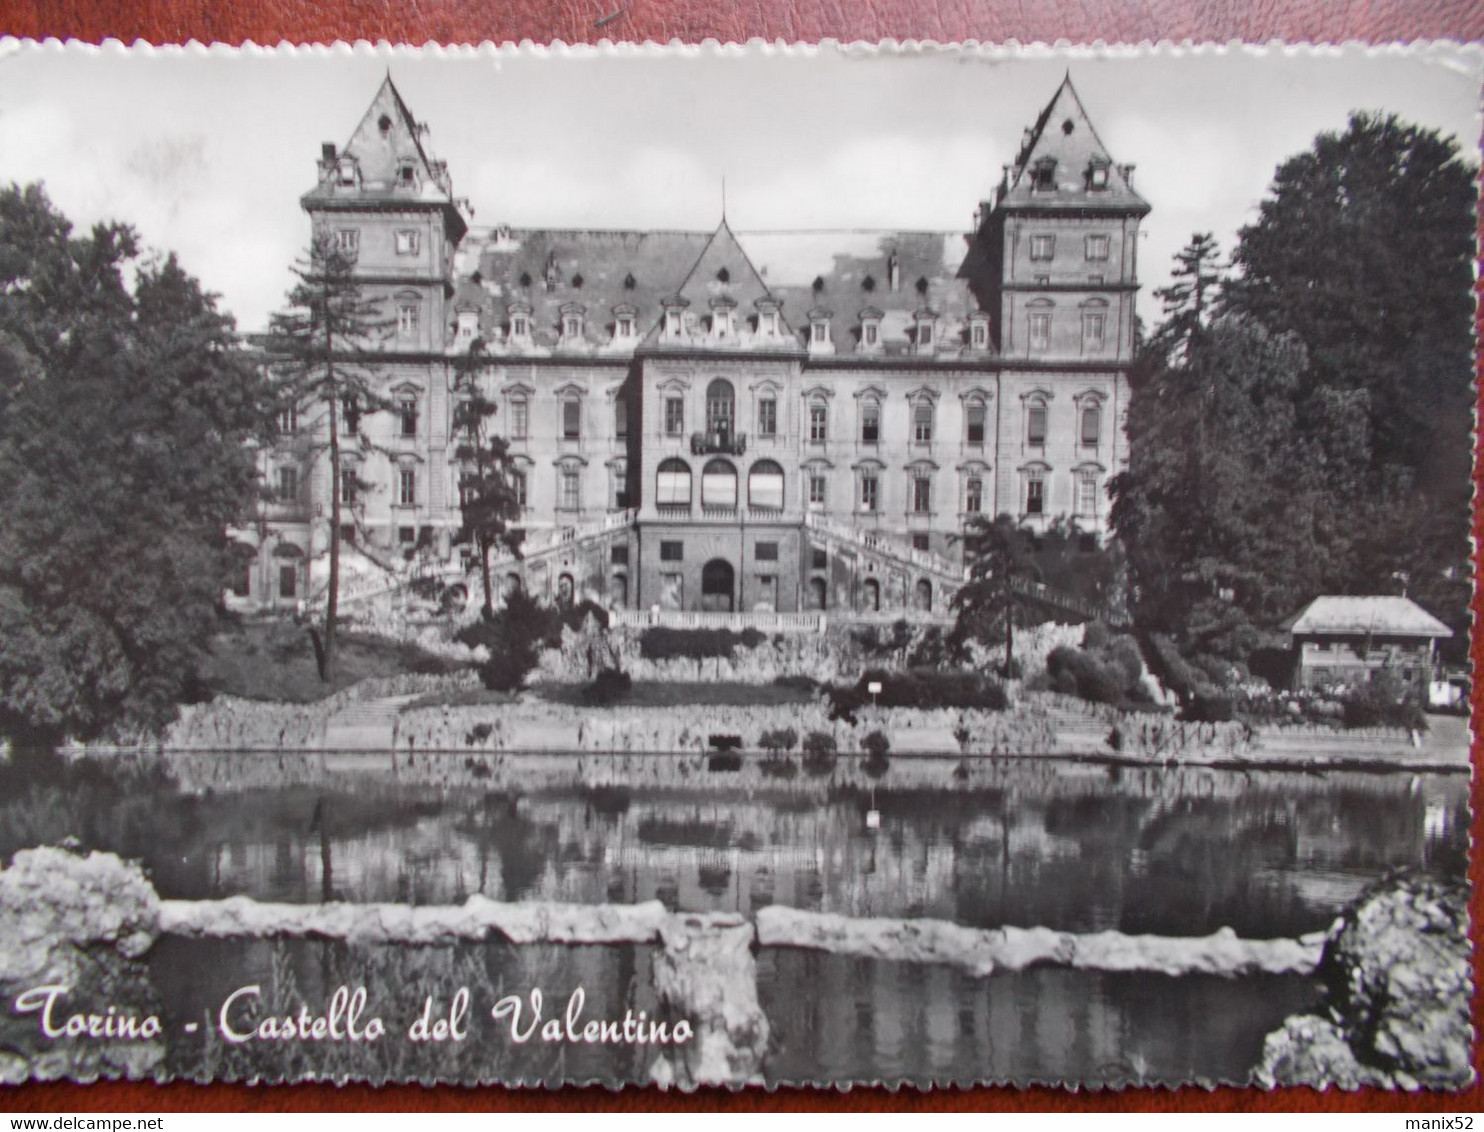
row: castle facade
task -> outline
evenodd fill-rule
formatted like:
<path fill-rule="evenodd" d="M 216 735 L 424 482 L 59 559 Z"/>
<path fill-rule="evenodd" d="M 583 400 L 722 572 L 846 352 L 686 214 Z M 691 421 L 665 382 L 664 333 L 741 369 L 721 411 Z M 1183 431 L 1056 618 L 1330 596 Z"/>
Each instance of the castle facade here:
<path fill-rule="evenodd" d="M 735 233 L 724 218 L 713 232 L 473 228 L 445 165 L 429 156 L 421 129 L 388 76 L 345 146 L 324 145 L 316 184 L 300 200 L 315 232 L 355 257 L 364 296 L 381 301 L 391 336 L 377 377 L 393 410 L 351 417 L 341 457 L 365 490 L 345 492 L 343 532 L 368 555 L 394 566 L 416 560 L 453 576 L 469 565 L 459 545 L 461 471 L 453 425 L 459 402 L 477 390 L 499 407 L 492 428 L 511 442 L 524 509 L 525 553 L 497 564 L 500 580 L 555 597 L 591 597 L 616 610 L 686 613 L 943 613 L 964 566 L 957 537 L 972 518 L 1007 513 L 1035 529 L 1065 519 L 1092 542 L 1107 534 L 1107 481 L 1128 462 L 1124 423 L 1133 350 L 1139 224 L 1150 209 L 1100 140 L 1069 78 L 1056 91 L 967 232 Z M 288 421 L 264 468 L 273 495 L 253 536 L 257 555 L 238 597 L 253 608 L 290 606 L 312 596 L 312 562 L 325 551 L 329 510 L 324 408 L 305 404 Z"/>

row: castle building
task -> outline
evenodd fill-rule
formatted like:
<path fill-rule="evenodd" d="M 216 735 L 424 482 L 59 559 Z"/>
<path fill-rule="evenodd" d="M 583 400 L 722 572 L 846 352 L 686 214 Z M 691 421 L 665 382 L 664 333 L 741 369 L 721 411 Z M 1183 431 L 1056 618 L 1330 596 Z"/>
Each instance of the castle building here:
<path fill-rule="evenodd" d="M 492 430 L 509 439 L 524 505 L 525 553 L 498 564 L 501 581 L 556 597 L 590 596 L 617 611 L 700 613 L 943 613 L 964 568 L 956 537 L 971 518 L 1006 513 L 1036 529 L 1063 518 L 1093 541 L 1107 533 L 1107 481 L 1128 462 L 1124 421 L 1133 348 L 1139 224 L 1150 208 L 1100 140 L 1069 78 L 1056 90 L 968 232 L 735 233 L 724 217 L 713 232 L 472 228 L 445 165 L 430 158 L 419 126 L 388 76 L 345 146 L 324 145 L 316 184 L 300 199 L 315 232 L 355 256 L 364 296 L 380 300 L 392 335 L 377 375 L 394 410 L 353 418 L 343 457 L 367 490 L 345 494 L 344 531 L 367 554 L 394 563 L 418 559 L 454 576 L 461 568 L 457 407 L 476 388 L 499 407 Z M 325 549 L 329 483 L 322 407 L 303 405 L 265 461 L 275 500 L 265 507 L 244 598 L 253 607 L 289 606 L 311 595 L 308 564 Z"/>

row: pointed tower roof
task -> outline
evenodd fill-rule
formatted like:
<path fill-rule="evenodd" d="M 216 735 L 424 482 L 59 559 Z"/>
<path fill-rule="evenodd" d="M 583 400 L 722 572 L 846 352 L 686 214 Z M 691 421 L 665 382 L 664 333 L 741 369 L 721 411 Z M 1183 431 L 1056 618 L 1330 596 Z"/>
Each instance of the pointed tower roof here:
<path fill-rule="evenodd" d="M 704 312 L 710 309 L 716 300 L 729 300 L 742 312 L 751 312 L 760 299 L 776 299 L 737 239 L 724 216 L 683 281 L 670 298 L 680 298 L 691 311 Z M 791 337 L 793 332 L 780 314 L 780 335 Z M 660 331 L 658 325 L 651 333 L 650 338 L 656 337 Z"/>
<path fill-rule="evenodd" d="M 417 123 L 388 73 L 362 119 L 343 148 L 343 153 L 356 158 L 359 163 L 363 182 L 393 182 L 402 163 L 409 160 L 415 163 L 419 177 L 426 182 L 435 180 L 435 165 L 424 148 Z"/>
<path fill-rule="evenodd" d="M 1082 209 L 1093 208 L 1149 212 L 1149 204 L 1133 190 L 1130 181 L 1131 166 L 1117 166 L 1090 120 L 1068 74 L 1027 135 L 995 203 L 998 208 L 1056 211 L 1068 208 Z"/>

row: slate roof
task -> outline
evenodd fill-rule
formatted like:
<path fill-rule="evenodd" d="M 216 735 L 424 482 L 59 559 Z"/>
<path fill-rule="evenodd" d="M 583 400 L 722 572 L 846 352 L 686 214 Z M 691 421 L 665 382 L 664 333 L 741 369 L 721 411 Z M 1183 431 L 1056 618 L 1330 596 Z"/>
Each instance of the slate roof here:
<path fill-rule="evenodd" d="M 1361 635 L 1369 633 L 1377 635 L 1446 638 L 1453 636 L 1452 630 L 1408 598 L 1397 596 L 1321 596 L 1310 602 L 1305 608 L 1282 624 L 1280 628 L 1296 634 Z"/>
<path fill-rule="evenodd" d="M 1150 206 L 1133 190 L 1125 167 L 1118 166 L 1092 125 L 1068 75 L 1030 130 L 998 196 L 996 208 L 1031 211 L 1053 211 L 1090 208 L 1128 210 L 1147 213 Z M 1034 185 L 1034 169 L 1043 159 L 1055 161 L 1055 190 L 1039 188 Z M 1088 185 L 1087 170 L 1096 161 L 1109 166 L 1107 188 L 1095 190 Z"/>
<path fill-rule="evenodd" d="M 361 182 L 355 190 L 337 192 L 333 174 L 303 196 L 304 203 L 332 204 L 338 201 L 351 203 L 403 200 L 453 204 L 451 184 L 444 164 L 433 159 L 424 146 L 421 129 L 388 74 L 348 141 L 337 154 L 356 158 Z M 412 188 L 400 183 L 397 175 L 399 166 L 405 159 L 414 162 L 417 168 L 417 188 Z"/>
<path fill-rule="evenodd" d="M 889 359 L 909 354 L 914 312 L 928 307 L 938 315 L 938 356 L 955 356 L 966 338 L 967 318 L 978 305 L 960 270 L 969 243 L 962 233 L 883 231 L 734 232 L 724 220 L 714 232 L 485 228 L 472 230 L 461 243 L 455 261 L 456 286 L 448 341 L 452 343 L 458 310 L 479 310 L 480 333 L 491 353 L 500 354 L 512 302 L 532 307 L 532 353 L 561 352 L 628 355 L 639 342 L 613 343 L 614 309 L 623 303 L 635 307 L 638 338 L 653 337 L 667 299 L 677 295 L 688 301 L 687 316 L 696 323 L 710 316 L 712 299 L 725 296 L 736 302 L 735 319 L 745 338 L 758 299 L 767 296 L 780 300 L 785 349 L 803 348 L 811 308 L 829 308 L 837 355 L 852 356 L 858 348 L 859 313 L 871 307 L 882 312 L 880 356 Z M 576 302 L 586 308 L 583 342 L 558 345 L 562 306 Z M 896 257 L 898 288 L 892 291 L 889 264 Z M 758 349 L 753 339 L 740 344 Z"/>

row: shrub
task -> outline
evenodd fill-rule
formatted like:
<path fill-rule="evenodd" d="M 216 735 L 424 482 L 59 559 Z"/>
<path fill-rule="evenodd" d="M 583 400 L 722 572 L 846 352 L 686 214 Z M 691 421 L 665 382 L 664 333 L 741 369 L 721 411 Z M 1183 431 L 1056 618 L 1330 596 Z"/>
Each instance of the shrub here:
<path fill-rule="evenodd" d="M 874 699 L 881 707 L 938 708 L 974 708 L 993 711 L 1004 710 L 1009 701 L 1003 687 L 997 680 L 980 672 L 946 671 L 915 669 L 904 672 L 889 672 L 874 668 L 864 673 L 855 685 L 831 688 L 829 692 L 833 717 L 853 720 L 855 712 L 873 701 L 867 687 L 873 682 L 881 683 L 881 691 Z"/>
<path fill-rule="evenodd" d="M 1064 646 L 1057 647 L 1047 656 L 1047 669 L 1054 690 L 1064 694 L 1074 694 L 1085 700 L 1118 706 L 1128 700 L 1145 698 L 1139 678 L 1142 672 L 1142 662 L 1132 641 L 1125 637 L 1116 639 L 1109 648 L 1095 652 Z"/>
<path fill-rule="evenodd" d="M 455 640 L 470 647 L 484 646 L 489 657 L 478 666 L 480 678 L 486 688 L 499 691 L 516 691 L 522 686 L 526 677 L 537 665 L 540 648 L 549 641 L 554 631 L 559 637 L 560 625 L 553 612 L 523 590 L 514 590 L 507 597 L 505 606 L 488 619 L 481 619 L 462 629 L 455 635 Z"/>
<path fill-rule="evenodd" d="M 798 764 L 791 758 L 774 754 L 763 758 L 759 763 L 759 770 L 764 777 L 788 780 L 792 779 L 798 775 Z"/>
<path fill-rule="evenodd" d="M 1170 638 L 1159 634 L 1151 634 L 1149 638 L 1152 663 L 1156 677 L 1183 702 L 1187 702 L 1197 693 L 1205 690 L 1207 682 L 1203 674 L 1186 662 Z"/>
<path fill-rule="evenodd" d="M 1342 721 L 1345 728 L 1376 727 L 1394 727 L 1420 731 L 1427 729 L 1427 720 L 1422 707 L 1405 686 L 1388 674 L 1379 672 L 1372 680 L 1342 697 Z"/>
<path fill-rule="evenodd" d="M 759 630 L 749 628 L 738 634 L 726 629 L 676 629 L 661 627 L 652 627 L 645 630 L 640 639 L 640 655 L 649 660 L 688 659 L 699 661 L 716 658 L 730 658 L 737 647 L 755 648 L 767 638 Z"/>
<path fill-rule="evenodd" d="M 717 772 L 736 772 L 741 770 L 743 760 L 741 755 L 736 753 L 718 753 L 709 756 L 707 764 L 708 771 Z"/>
<path fill-rule="evenodd" d="M 710 734 L 708 738 L 708 744 L 712 749 L 723 752 L 739 750 L 742 745 L 742 736 L 733 734 Z"/>
<path fill-rule="evenodd" d="M 890 761 L 885 753 L 872 752 L 862 761 L 861 768 L 866 775 L 874 780 L 882 777 L 889 771 Z"/>
<path fill-rule="evenodd" d="M 972 737 L 972 734 L 965 721 L 961 719 L 954 728 L 953 732 L 953 736 L 956 742 L 962 751 L 966 751 Z"/>
<path fill-rule="evenodd" d="M 792 727 L 786 727 L 763 732 L 758 740 L 758 745 L 762 750 L 790 752 L 798 742 L 798 734 Z"/>
<path fill-rule="evenodd" d="M 891 746 L 889 738 L 881 730 L 877 729 L 869 733 L 860 740 L 860 746 L 862 750 L 873 756 L 885 757 Z"/>
<path fill-rule="evenodd" d="M 580 631 L 587 620 L 591 617 L 602 630 L 607 630 L 610 622 L 609 613 L 603 606 L 590 599 L 586 599 L 578 603 L 564 607 L 557 612 L 557 626 L 571 628 L 574 632 Z"/>
<path fill-rule="evenodd" d="M 803 738 L 802 749 L 806 755 L 834 755 L 837 750 L 837 744 L 833 735 L 829 733 L 820 731 L 811 731 Z"/>
<path fill-rule="evenodd" d="M 1101 621 L 1090 621 L 1085 627 L 1082 647 L 1087 650 L 1095 650 L 1107 647 L 1110 641 L 1110 632 L 1107 624 Z"/>
<path fill-rule="evenodd" d="M 473 745 L 487 741 L 492 733 L 492 725 L 488 723 L 478 723 L 465 736 L 466 745 Z"/>
<path fill-rule="evenodd" d="M 801 674 L 783 675 L 774 678 L 773 682 L 775 686 L 797 690 L 812 692 L 819 686 L 818 681 L 809 676 Z"/>
<path fill-rule="evenodd" d="M 584 689 L 583 696 L 585 701 L 596 706 L 610 706 L 625 698 L 632 691 L 632 677 L 622 670 L 611 668 L 603 668 L 597 674 L 593 682 Z"/>

